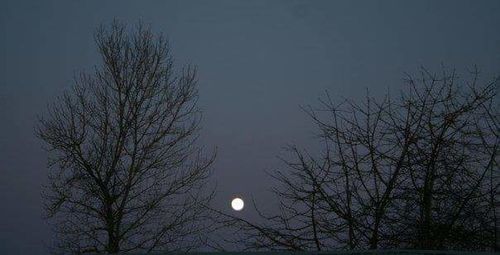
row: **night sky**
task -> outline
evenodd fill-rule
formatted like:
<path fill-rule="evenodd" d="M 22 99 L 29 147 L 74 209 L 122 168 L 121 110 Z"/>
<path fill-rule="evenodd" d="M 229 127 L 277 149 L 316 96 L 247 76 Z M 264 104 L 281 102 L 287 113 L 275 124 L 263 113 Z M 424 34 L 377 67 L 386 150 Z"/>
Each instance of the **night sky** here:
<path fill-rule="evenodd" d="M 314 126 L 300 109 L 301 105 L 315 104 L 327 89 L 334 99 L 344 97 L 357 98 L 364 96 L 367 87 L 374 96 L 401 88 L 404 72 L 415 73 L 421 65 L 437 72 L 442 64 L 463 73 L 474 64 L 479 67 L 485 79 L 500 73 L 500 1 L 383 1 L 146 1 L 40 1 L 2 0 L 0 4 L 0 254 L 41 254 L 51 232 L 42 219 L 40 189 L 46 178 L 47 155 L 34 135 L 33 125 L 48 103 L 72 84 L 73 75 L 78 71 L 90 70 L 99 62 L 92 34 L 100 23 L 108 24 L 115 18 L 130 25 L 141 21 L 152 26 L 153 31 L 164 33 L 169 38 L 177 64 L 193 63 L 199 71 L 200 105 L 204 112 L 202 136 L 200 142 L 209 150 L 217 147 L 218 155 L 214 168 L 213 181 L 217 183 L 218 192 L 213 207 L 229 212 L 230 197 L 238 195 L 249 201 L 252 197 L 266 210 L 272 210 L 277 200 L 268 192 L 274 183 L 265 172 L 280 166 L 279 155 L 283 155 L 283 146 L 292 143 L 315 149 Z M 246 208 L 239 215 L 253 219 L 254 213 Z"/>

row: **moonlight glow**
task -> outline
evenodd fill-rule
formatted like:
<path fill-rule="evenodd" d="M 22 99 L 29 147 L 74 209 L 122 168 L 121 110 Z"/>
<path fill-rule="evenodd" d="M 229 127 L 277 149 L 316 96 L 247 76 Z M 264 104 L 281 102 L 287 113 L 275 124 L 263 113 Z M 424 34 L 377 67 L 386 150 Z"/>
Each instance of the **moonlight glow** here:
<path fill-rule="evenodd" d="M 231 208 L 232 206 L 233 210 L 237 211 L 241 211 L 243 209 L 244 205 L 244 201 L 240 198 L 234 198 L 231 203 Z"/>

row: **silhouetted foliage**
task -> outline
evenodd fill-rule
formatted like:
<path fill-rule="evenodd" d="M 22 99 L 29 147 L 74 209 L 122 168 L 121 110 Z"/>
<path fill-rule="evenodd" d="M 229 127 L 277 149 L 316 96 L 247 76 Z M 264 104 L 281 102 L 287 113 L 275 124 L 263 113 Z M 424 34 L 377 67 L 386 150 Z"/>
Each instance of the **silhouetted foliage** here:
<path fill-rule="evenodd" d="M 46 211 L 56 233 L 56 251 L 64 253 L 86 253 L 107 252 L 188 250 L 199 245 L 207 223 L 208 211 L 204 209 L 211 199 L 213 193 L 206 189 L 206 180 L 210 173 L 209 168 L 215 156 L 205 157 L 196 142 L 201 116 L 197 103 L 196 73 L 194 68 L 186 67 L 175 73 L 169 46 L 163 36 L 155 36 L 150 29 L 141 25 L 129 30 L 122 24 L 115 22 L 109 27 L 102 27 L 97 30 L 95 38 L 102 61 L 92 74 L 84 73 L 77 77 L 75 85 L 49 108 L 49 113 L 41 119 L 37 129 L 39 137 L 46 143 L 49 154 L 49 182 L 44 193 Z"/>
<path fill-rule="evenodd" d="M 401 248 L 434 249 L 483 250 L 493 249 L 495 244 L 497 215 L 495 211 L 500 185 L 497 156 L 499 143 L 499 123 L 497 91 L 498 79 L 485 85 L 478 85 L 479 72 L 473 71 L 471 80 L 460 83 L 456 73 L 433 74 L 422 68 L 419 78 L 408 76 L 406 80 L 407 85 L 399 98 L 395 99 L 388 95 L 380 100 L 367 96 L 362 104 L 350 99 L 336 104 L 328 94 L 320 100 L 320 108 L 303 108 L 318 128 L 323 149 L 320 154 L 311 153 L 294 145 L 289 147 L 290 157 L 283 160 L 285 167 L 272 173 L 278 184 L 274 191 L 280 203 L 280 214 L 266 215 L 257 209 L 263 221 L 256 223 L 230 215 L 221 213 L 224 224 L 245 234 L 233 240 L 249 249 L 315 250 Z"/>

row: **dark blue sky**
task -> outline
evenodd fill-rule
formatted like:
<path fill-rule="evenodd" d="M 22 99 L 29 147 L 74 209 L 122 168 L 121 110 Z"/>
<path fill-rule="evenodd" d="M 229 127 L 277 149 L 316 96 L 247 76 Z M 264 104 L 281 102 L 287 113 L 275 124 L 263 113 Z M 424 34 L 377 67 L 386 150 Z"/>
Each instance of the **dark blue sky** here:
<path fill-rule="evenodd" d="M 272 184 L 264 171 L 280 165 L 276 156 L 282 153 L 282 147 L 292 142 L 307 147 L 314 147 L 313 127 L 298 105 L 315 104 L 318 97 L 327 89 L 334 98 L 363 96 L 367 87 L 375 96 L 402 87 L 403 72 L 415 73 L 420 64 L 437 71 L 441 64 L 454 67 L 462 74 L 473 64 L 478 65 L 486 79 L 500 73 L 500 1 L 233 1 L 43 1 L 1 0 L 0 5 L 0 254 L 40 254 L 49 234 L 48 228 L 41 219 L 40 188 L 46 177 L 46 154 L 33 134 L 33 125 L 45 106 L 71 84 L 74 72 L 91 69 L 98 59 L 92 35 L 96 26 L 116 18 L 127 23 L 143 22 L 151 24 L 154 30 L 168 35 L 178 64 L 191 63 L 199 67 L 200 103 L 205 112 L 201 142 L 209 148 L 218 147 L 218 157 L 213 178 L 218 184 L 218 194 L 214 206 L 227 211 L 230 198 L 237 193 L 247 199 L 253 196 L 259 203 L 271 210 L 276 201 L 268 191 Z M 252 213 L 247 210 L 241 213 L 246 217 L 252 217 Z"/>

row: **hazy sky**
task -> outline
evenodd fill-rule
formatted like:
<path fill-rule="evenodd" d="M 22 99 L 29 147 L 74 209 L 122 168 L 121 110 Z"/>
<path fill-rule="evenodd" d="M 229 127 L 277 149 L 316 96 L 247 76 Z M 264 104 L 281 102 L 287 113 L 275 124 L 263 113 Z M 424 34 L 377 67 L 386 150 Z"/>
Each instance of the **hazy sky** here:
<path fill-rule="evenodd" d="M 486 79 L 500 73 L 500 1 L 233 1 L 44 1 L 0 0 L 0 254 L 41 254 L 50 232 L 41 217 L 40 187 L 45 182 L 47 156 L 33 133 L 33 125 L 45 106 L 71 84 L 74 72 L 92 69 L 98 60 L 92 35 L 97 25 L 116 18 L 127 23 L 150 23 L 154 31 L 168 35 L 178 64 L 192 63 L 199 67 L 200 103 L 204 111 L 202 142 L 208 148 L 219 148 L 213 179 L 218 183 L 218 194 L 214 206 L 229 211 L 229 199 L 236 194 L 248 199 L 252 197 L 265 207 L 272 208 L 276 201 L 267 190 L 273 185 L 264 172 L 280 165 L 276 156 L 282 154 L 282 147 L 290 143 L 314 147 L 314 129 L 298 105 L 315 104 L 318 97 L 327 89 L 333 97 L 360 97 L 368 87 L 372 94 L 379 95 L 389 88 L 396 89 L 401 86 L 404 72 L 415 73 L 421 64 L 437 72 L 441 64 L 456 67 L 460 75 L 474 64 L 478 65 Z M 240 215 L 252 217 L 251 211 L 245 209 Z"/>

